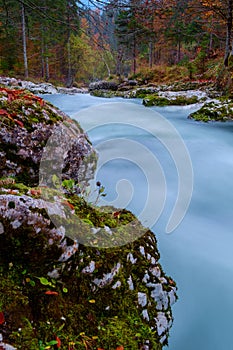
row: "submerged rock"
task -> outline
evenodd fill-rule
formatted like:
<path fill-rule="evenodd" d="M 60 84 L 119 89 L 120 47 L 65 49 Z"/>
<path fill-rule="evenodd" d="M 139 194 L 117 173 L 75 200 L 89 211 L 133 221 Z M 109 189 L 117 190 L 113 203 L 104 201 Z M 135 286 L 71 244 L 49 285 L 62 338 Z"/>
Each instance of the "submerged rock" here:
<path fill-rule="evenodd" d="M 72 190 L 81 175 L 76 175 L 86 171 L 82 158 L 87 157 L 93 171 L 96 159 L 94 150 L 79 126 L 54 107 L 39 98 L 21 91 L 16 93 L 2 88 L 1 95 L 1 123 L 0 127 L 1 147 L 0 175 L 5 177 L 0 180 L 0 312 L 5 316 L 0 329 L 6 341 L 19 349 L 32 350 L 61 343 L 65 350 L 73 343 L 82 350 L 88 342 L 90 349 L 104 348 L 115 349 L 118 345 L 131 349 L 143 348 L 160 350 L 167 343 L 172 320 L 171 306 L 177 299 L 175 282 L 164 273 L 159 262 L 159 254 L 154 234 L 143 227 L 137 219 L 127 210 L 108 207 L 99 208 L 88 203 L 78 192 Z M 55 127 L 62 125 L 68 128 L 74 137 L 64 158 L 63 171 L 67 191 L 48 187 L 29 187 L 37 183 L 40 159 L 44 146 L 51 133 L 55 134 L 53 141 L 57 146 L 50 151 L 62 150 L 64 131 L 62 127 L 56 132 Z M 52 163 L 53 154 L 48 152 L 46 156 L 48 168 Z M 112 244 L 106 246 L 106 240 Z M 90 176 L 94 173 L 89 170 Z"/>

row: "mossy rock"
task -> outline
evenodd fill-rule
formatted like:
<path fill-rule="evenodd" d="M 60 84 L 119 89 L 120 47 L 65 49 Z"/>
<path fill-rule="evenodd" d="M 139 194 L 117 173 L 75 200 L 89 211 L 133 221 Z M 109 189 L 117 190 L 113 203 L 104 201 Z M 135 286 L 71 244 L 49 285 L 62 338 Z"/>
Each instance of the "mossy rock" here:
<path fill-rule="evenodd" d="M 71 147 L 71 151 L 64 160 L 64 167 L 63 178 L 75 178 L 76 181 L 88 181 L 93 175 L 97 159 L 96 154 L 85 134 L 77 122 L 72 120 L 58 109 L 42 99 L 25 90 L 17 90 L 2 88 L 0 90 L 0 109 L 1 113 L 0 136 L 0 177 L 5 176 L 13 176 L 18 182 L 22 182 L 28 185 L 38 185 L 39 179 L 39 169 L 45 145 L 51 136 L 57 134 L 57 143 L 63 138 L 58 135 L 59 128 L 64 133 L 69 130 L 70 139 L 74 141 Z M 63 136 L 64 141 L 64 145 L 61 144 L 61 152 L 66 149 L 67 143 Z M 86 179 L 82 178 L 84 174 Z"/>
<path fill-rule="evenodd" d="M 179 81 L 174 83 L 169 86 L 169 90 L 172 91 L 184 91 L 193 90 L 197 90 L 208 87 L 213 87 L 215 83 L 211 80 L 192 81 L 191 79 L 191 81 L 187 81 L 185 82 Z"/>
<path fill-rule="evenodd" d="M 50 348 L 56 349 L 61 341 L 62 348 L 93 349 L 103 348 L 112 350 L 119 346 L 123 346 L 125 350 L 140 349 L 147 344 L 151 348 L 159 350 L 168 342 L 169 330 L 172 324 L 171 306 L 176 300 L 176 284 L 171 278 L 165 275 L 159 262 L 159 255 L 155 235 L 143 227 L 133 214 L 124 209 L 117 209 L 110 207 L 99 208 L 86 202 L 74 189 L 79 182 L 82 174 L 88 169 L 92 177 L 96 162 L 96 154 L 86 136 L 82 131 L 77 122 L 71 120 L 56 108 L 40 99 L 23 91 L 2 89 L 0 100 L 2 104 L 2 122 L 0 132 L 1 143 L 0 150 L 0 176 L 5 175 L 0 180 L 0 311 L 6 320 L 0 326 L 4 339 L 18 349 L 31 350 Z M 64 143 L 70 146 L 63 172 L 64 193 L 56 187 L 36 187 L 42 152 L 47 141 L 51 135 L 55 135 L 54 142 L 62 147 Z M 68 129 L 76 140 L 71 144 L 60 136 Z M 45 169 L 54 166 L 48 152 L 45 162 Z M 35 112 L 34 116 L 27 114 L 27 100 Z M 110 248 L 105 246 L 106 235 L 111 242 Z M 87 165 L 82 161 L 85 156 L 88 160 Z M 69 231 L 70 226 L 76 230 Z M 53 175 L 49 180 L 54 181 Z"/>
<path fill-rule="evenodd" d="M 129 243 L 111 248 L 92 247 L 80 244 L 61 234 L 61 227 L 54 227 L 47 213 L 48 203 L 40 195 L 39 189 L 29 188 L 10 179 L 1 179 L 0 184 L 0 282 L 0 311 L 4 313 L 6 322 L 0 326 L 0 330 L 4 335 L 4 339 L 19 349 L 29 350 L 38 349 L 38 344 L 47 345 L 58 337 L 66 350 L 72 342 L 78 349 L 86 349 L 84 344 L 89 344 L 87 349 L 114 349 L 118 346 L 123 346 L 126 350 L 139 349 L 147 343 L 153 349 L 161 350 L 163 345 L 167 344 L 169 331 L 172 324 L 171 305 L 176 301 L 176 286 L 174 281 L 164 273 L 159 262 L 159 255 L 154 234 L 150 230 L 145 230 L 132 214 L 124 209 L 116 212 L 114 208 L 100 208 L 90 205 L 77 195 L 72 195 L 65 201 L 61 201 L 60 210 L 67 214 L 67 200 L 84 223 L 91 222 L 89 233 L 93 235 L 93 239 L 98 239 L 98 233 L 92 231 L 93 227 L 108 228 L 105 235 L 114 228 L 127 236 L 127 230 L 131 235 L 131 229 L 141 231 L 141 236 Z M 56 190 L 51 190 L 50 197 L 57 197 Z"/>
<path fill-rule="evenodd" d="M 143 100 L 143 105 L 147 107 L 154 106 L 162 106 L 181 105 L 179 106 L 194 104 L 198 102 L 199 100 L 197 96 L 188 97 L 184 96 L 178 96 L 170 98 L 165 98 L 167 97 L 159 96 L 158 94 L 154 94 L 152 95 L 147 95 Z"/>
<path fill-rule="evenodd" d="M 197 111 L 193 113 L 188 116 L 189 119 L 193 119 L 197 121 L 207 122 L 212 121 L 218 121 L 225 122 L 223 121 L 233 120 L 233 103 L 229 100 L 223 98 L 218 101 L 220 102 L 210 102 L 205 104 Z"/>
<path fill-rule="evenodd" d="M 156 88 L 154 87 L 142 87 L 129 91 L 125 97 L 130 98 L 140 98 L 142 99 L 151 94 L 155 94 Z"/>
<path fill-rule="evenodd" d="M 111 98 L 115 96 L 115 92 L 110 90 L 107 90 L 98 89 L 94 90 L 91 90 L 90 93 L 92 96 L 98 97 Z"/>
<path fill-rule="evenodd" d="M 120 97 L 124 97 L 124 95 L 125 95 L 123 91 L 119 91 L 105 90 L 98 89 L 96 90 L 91 90 L 90 93 L 92 96 L 99 97 L 107 98 Z"/>

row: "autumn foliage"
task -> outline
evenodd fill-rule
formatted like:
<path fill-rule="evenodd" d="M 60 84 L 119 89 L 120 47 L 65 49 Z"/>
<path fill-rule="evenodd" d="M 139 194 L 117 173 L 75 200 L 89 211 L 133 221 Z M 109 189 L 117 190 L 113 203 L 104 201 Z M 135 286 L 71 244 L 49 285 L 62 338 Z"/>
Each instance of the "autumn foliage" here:
<path fill-rule="evenodd" d="M 188 68 L 190 75 L 194 73 L 203 74 L 206 60 L 218 58 L 227 66 L 230 53 L 232 28 L 232 1 L 186 0 L 124 0 L 119 8 L 117 1 L 111 1 L 101 2 L 94 0 L 87 4 L 79 3 L 73 0 L 61 1 L 46 1 L 44 7 L 41 1 L 35 0 L 28 2 L 13 1 L 4 1 L 4 6 L 0 5 L 1 20 L 0 25 L 1 53 L 0 73 L 23 76 L 55 82 L 62 82 L 68 86 L 115 75 L 120 76 L 134 74 L 147 67 L 151 69 L 156 65 L 182 65 Z"/>

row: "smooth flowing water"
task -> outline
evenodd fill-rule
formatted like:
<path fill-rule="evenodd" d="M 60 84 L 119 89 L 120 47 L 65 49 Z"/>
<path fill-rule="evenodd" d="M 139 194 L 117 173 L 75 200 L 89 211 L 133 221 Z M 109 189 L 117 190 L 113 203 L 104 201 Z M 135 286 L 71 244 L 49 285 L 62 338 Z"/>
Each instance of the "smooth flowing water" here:
<path fill-rule="evenodd" d="M 187 115 L 197 107 L 158 107 L 154 109 L 172 123 L 183 139 L 190 154 L 194 176 L 194 186 L 190 205 L 183 220 L 177 228 L 170 234 L 165 234 L 165 228 L 177 195 L 178 181 L 176 167 L 168 152 L 154 136 L 137 128 L 132 128 L 128 125 L 115 125 L 111 124 L 96 128 L 89 132 L 89 136 L 94 145 L 103 144 L 100 152 L 105 152 L 107 147 L 109 153 L 114 155 L 117 147 L 119 154 L 124 151 L 124 145 L 119 139 L 129 139 L 139 142 L 157 156 L 167 182 L 167 194 L 164 210 L 152 230 L 156 233 L 161 256 L 161 262 L 167 274 L 171 275 L 177 281 L 179 300 L 173 307 L 174 323 L 169 341 L 169 350 L 224 350 L 233 349 L 233 252 L 233 142 L 232 138 L 233 124 L 229 123 L 212 123 L 208 124 L 198 123 L 187 119 Z M 97 175 L 99 180 L 105 185 L 107 195 L 106 200 L 114 200 L 117 195 L 116 190 L 116 183 L 123 178 L 129 180 L 134 188 L 134 193 L 127 207 L 138 215 L 147 199 L 147 180 L 144 172 L 136 167 L 135 162 L 116 157 L 112 161 L 108 161 L 99 171 Z M 117 106 L 119 114 L 123 113 L 124 106 L 133 106 L 141 102 L 138 100 L 106 99 L 77 94 L 72 96 L 66 95 L 49 95 L 43 96 L 69 115 L 79 119 L 77 111 L 83 117 L 83 109 L 100 104 L 120 101 L 124 103 Z M 113 145 L 103 143 L 109 139 L 118 139 Z M 155 122 L 151 113 L 151 126 Z M 96 117 L 101 120 L 97 108 Z"/>

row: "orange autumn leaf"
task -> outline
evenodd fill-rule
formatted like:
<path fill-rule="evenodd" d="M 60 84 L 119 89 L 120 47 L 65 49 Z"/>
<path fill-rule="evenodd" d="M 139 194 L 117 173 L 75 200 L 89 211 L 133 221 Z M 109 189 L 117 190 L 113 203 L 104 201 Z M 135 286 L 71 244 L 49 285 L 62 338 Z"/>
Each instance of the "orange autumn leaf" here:
<path fill-rule="evenodd" d="M 72 210 L 74 210 L 75 206 L 74 208 L 74 205 L 73 205 L 67 201 L 62 201 L 62 205 L 63 204 L 67 206 Z"/>
<path fill-rule="evenodd" d="M 40 106 L 43 106 L 44 104 L 44 100 L 41 98 L 37 96 L 29 95 L 24 95 L 23 98 L 31 102 L 39 102 Z"/>
<path fill-rule="evenodd" d="M 29 192 L 30 194 L 36 196 L 40 196 L 41 194 L 41 190 L 40 189 L 38 190 L 34 189 L 30 189 Z"/>
<path fill-rule="evenodd" d="M 5 116 L 12 120 L 13 122 L 14 120 L 11 116 L 6 110 L 2 109 L 0 109 L 0 115 Z"/>
<path fill-rule="evenodd" d="M 46 291 L 45 294 L 48 295 L 58 295 L 59 293 L 55 291 Z"/>

